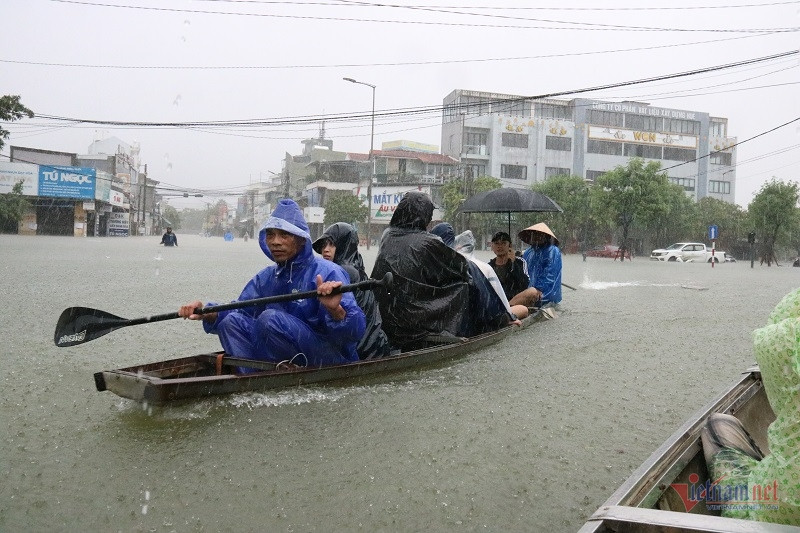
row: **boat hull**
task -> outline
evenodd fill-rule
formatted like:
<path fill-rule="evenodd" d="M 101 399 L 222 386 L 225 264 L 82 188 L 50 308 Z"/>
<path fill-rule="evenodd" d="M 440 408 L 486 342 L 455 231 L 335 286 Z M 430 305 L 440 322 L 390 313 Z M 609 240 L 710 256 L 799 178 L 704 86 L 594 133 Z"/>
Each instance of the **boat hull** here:
<path fill-rule="evenodd" d="M 435 365 L 443 361 L 468 354 L 493 344 L 508 336 L 516 333 L 540 319 L 542 314 L 526 318 L 521 326 L 509 326 L 497 331 L 466 339 L 438 337 L 431 339 L 429 347 L 389 357 L 341 365 L 316 368 L 277 369 L 269 363 L 261 363 L 264 369 L 253 373 L 241 374 L 236 372 L 236 367 L 245 361 L 225 357 L 222 372 L 217 373 L 215 365 L 220 352 L 158 362 L 120 369 L 97 372 L 94 376 L 97 390 L 113 392 L 119 396 L 152 405 L 161 405 L 179 401 L 235 393 L 271 390 L 317 383 L 356 379 L 381 374 Z"/>
<path fill-rule="evenodd" d="M 711 413 L 723 413 L 735 416 L 740 420 L 764 453 L 768 453 L 767 427 L 776 418 L 767 399 L 760 373 L 756 367 L 749 370 L 723 394 L 704 407 L 682 426 L 661 446 L 628 479 L 587 521 L 578 533 L 641 532 L 675 533 L 714 532 L 739 533 L 800 532 L 800 528 L 767 523 L 721 517 L 718 511 L 709 510 L 702 500 L 687 513 L 685 504 L 671 484 L 689 484 L 691 475 L 697 475 L 701 480 L 709 478 L 699 434 Z"/>

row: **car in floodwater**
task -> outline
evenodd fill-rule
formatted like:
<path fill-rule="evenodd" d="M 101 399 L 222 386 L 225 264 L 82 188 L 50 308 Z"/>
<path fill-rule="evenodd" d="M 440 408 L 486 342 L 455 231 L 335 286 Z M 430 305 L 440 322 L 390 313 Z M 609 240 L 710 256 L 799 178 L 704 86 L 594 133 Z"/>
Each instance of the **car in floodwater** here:
<path fill-rule="evenodd" d="M 595 246 L 591 249 L 584 252 L 584 256 L 588 257 L 619 258 L 621 254 L 619 246 L 608 244 Z M 624 258 L 630 260 L 631 258 L 630 250 L 625 250 Z"/>

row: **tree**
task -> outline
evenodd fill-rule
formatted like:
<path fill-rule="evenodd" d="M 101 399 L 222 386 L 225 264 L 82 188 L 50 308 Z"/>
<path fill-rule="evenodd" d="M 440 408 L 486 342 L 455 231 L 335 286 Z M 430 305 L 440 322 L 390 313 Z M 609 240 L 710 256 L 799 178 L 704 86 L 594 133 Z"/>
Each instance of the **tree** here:
<path fill-rule="evenodd" d="M 444 213 L 444 219 L 452 224 L 457 233 L 471 228 L 476 235 L 488 231 L 496 222 L 496 217 L 492 215 L 476 214 L 462 214 L 457 217 L 456 212 L 466 199 L 478 193 L 500 188 L 502 184 L 498 179 L 487 176 L 483 176 L 473 179 L 453 180 L 445 184 L 442 188 L 442 205 Z"/>
<path fill-rule="evenodd" d="M 775 244 L 790 244 L 792 230 L 796 229 L 797 221 L 797 205 L 800 198 L 800 189 L 797 182 L 785 183 L 774 178 L 763 185 L 750 204 L 748 214 L 751 222 L 762 245 L 762 261 L 766 260 L 769 266 L 773 260 L 777 263 L 775 252 Z"/>
<path fill-rule="evenodd" d="M 747 249 L 746 243 L 747 233 L 749 232 L 746 213 L 738 206 L 712 197 L 704 197 L 697 202 L 697 214 L 695 227 L 690 235 L 693 240 L 703 241 L 707 239 L 709 226 L 716 225 L 719 231 L 719 236 L 717 241 L 718 247 L 735 256 L 743 257 Z"/>
<path fill-rule="evenodd" d="M 166 204 L 162 203 L 163 208 L 162 213 L 162 217 L 168 221 L 168 225 L 173 228 L 173 230 L 181 229 L 181 217 L 177 210 L 173 206 Z"/>
<path fill-rule="evenodd" d="M 0 232 L 7 232 L 16 233 L 19 223 L 22 219 L 28 204 L 23 194 L 23 181 L 20 181 L 13 186 L 11 193 L 0 194 Z"/>
<path fill-rule="evenodd" d="M 5 122 L 10 122 L 18 120 L 26 116 L 29 118 L 34 118 L 34 113 L 20 103 L 20 96 L 16 95 L 5 95 L 0 98 L 0 121 Z M 8 138 L 9 132 L 0 126 L 0 150 L 5 144 L 4 140 Z"/>
<path fill-rule="evenodd" d="M 360 223 L 365 221 L 369 213 L 369 207 L 362 204 L 361 200 L 353 194 L 347 193 L 342 193 L 338 194 L 331 194 L 326 203 L 325 210 L 324 224 L 326 227 L 337 222 L 345 222 L 353 225 L 357 227 Z"/>
<path fill-rule="evenodd" d="M 645 164 L 642 159 L 632 158 L 626 166 L 619 166 L 595 179 L 596 186 L 592 188 L 592 203 L 599 217 L 611 228 L 621 228 L 622 232 L 621 248 L 629 249 L 628 239 L 630 231 L 635 222 L 646 228 L 651 221 L 664 218 L 670 211 L 670 198 L 674 199 L 674 188 L 669 182 L 665 173 L 661 172 L 661 162 L 652 161 Z"/>
<path fill-rule="evenodd" d="M 582 243 L 588 239 L 591 226 L 590 201 L 590 193 L 588 184 L 579 176 L 560 175 L 551 177 L 540 183 L 535 184 L 532 189 L 546 195 L 555 201 L 563 209 L 563 213 L 557 213 L 537 214 L 536 221 L 545 220 L 549 226 L 559 238 L 560 243 L 563 248 L 574 251 Z"/>

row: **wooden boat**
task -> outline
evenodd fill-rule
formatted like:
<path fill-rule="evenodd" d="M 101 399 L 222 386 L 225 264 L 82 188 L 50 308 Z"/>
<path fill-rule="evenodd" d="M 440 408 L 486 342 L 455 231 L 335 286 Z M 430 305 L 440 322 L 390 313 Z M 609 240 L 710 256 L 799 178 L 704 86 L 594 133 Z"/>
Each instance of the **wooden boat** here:
<path fill-rule="evenodd" d="M 230 357 L 221 352 L 204 354 L 94 373 L 97 391 L 110 391 L 122 397 L 154 405 L 162 405 L 172 402 L 240 392 L 261 391 L 317 383 L 344 380 L 427 366 L 470 353 L 495 343 L 524 329 L 544 316 L 539 311 L 524 319 L 521 326 L 508 326 L 496 331 L 468 338 L 436 336 L 426 338 L 426 347 L 394 356 L 320 368 L 285 367 L 277 368 L 274 364 Z M 239 366 L 259 369 L 255 372 L 245 374 L 237 372 Z"/>
<path fill-rule="evenodd" d="M 691 512 L 687 512 L 685 503 L 673 485 L 689 487 L 691 475 L 696 474 L 695 480 L 708 480 L 709 476 L 700 439 L 700 432 L 708 417 L 715 412 L 737 416 L 762 450 L 767 453 L 767 429 L 775 416 L 768 402 L 758 368 L 753 366 L 729 390 L 700 410 L 668 439 L 584 524 L 579 533 L 637 532 L 661 533 L 718 532 L 734 533 L 753 532 L 800 532 L 800 528 L 767 523 L 721 517 L 720 512 L 710 510 L 702 500 L 691 506 Z"/>

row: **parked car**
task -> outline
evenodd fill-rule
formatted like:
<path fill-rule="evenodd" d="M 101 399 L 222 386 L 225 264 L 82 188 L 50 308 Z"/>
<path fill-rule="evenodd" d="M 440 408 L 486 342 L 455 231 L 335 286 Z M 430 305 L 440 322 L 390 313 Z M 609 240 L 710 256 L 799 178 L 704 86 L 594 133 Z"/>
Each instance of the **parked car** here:
<path fill-rule="evenodd" d="M 606 244 L 596 246 L 591 249 L 584 252 L 587 257 L 620 258 L 620 247 L 615 245 Z M 625 259 L 631 260 L 630 250 L 625 250 Z"/>
<path fill-rule="evenodd" d="M 666 248 L 653 250 L 649 259 L 657 261 L 682 262 L 713 262 L 718 263 L 722 261 L 726 261 L 726 253 L 720 250 L 712 250 L 702 243 L 688 242 L 681 242 L 672 244 Z"/>

